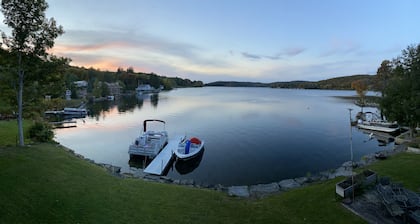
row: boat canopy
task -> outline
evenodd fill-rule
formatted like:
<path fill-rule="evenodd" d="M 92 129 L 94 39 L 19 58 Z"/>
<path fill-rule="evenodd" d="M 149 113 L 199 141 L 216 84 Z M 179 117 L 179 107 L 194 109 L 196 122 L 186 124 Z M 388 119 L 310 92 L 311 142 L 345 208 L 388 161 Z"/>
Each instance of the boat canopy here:
<path fill-rule="evenodd" d="M 144 120 L 143 125 L 143 129 L 145 133 L 146 131 L 147 122 L 153 122 L 154 121 L 159 122 L 163 122 L 161 123 L 166 124 L 165 121 L 154 119 L 146 119 L 148 120 Z"/>

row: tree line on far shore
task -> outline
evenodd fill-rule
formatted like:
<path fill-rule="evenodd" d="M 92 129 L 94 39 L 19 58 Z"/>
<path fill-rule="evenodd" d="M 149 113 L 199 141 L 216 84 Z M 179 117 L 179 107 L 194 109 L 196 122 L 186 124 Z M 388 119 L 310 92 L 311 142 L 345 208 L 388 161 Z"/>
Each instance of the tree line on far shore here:
<path fill-rule="evenodd" d="M 337 77 L 319 81 L 296 81 L 274 82 L 270 83 L 252 82 L 247 82 L 225 81 L 218 81 L 205 84 L 205 86 L 215 86 L 238 87 L 264 87 L 277 88 L 300 89 L 323 89 L 346 90 L 350 90 L 354 89 L 351 84 L 356 81 L 363 81 L 371 90 L 375 89 L 375 75 L 359 74 L 361 75 L 354 75 L 339 77 Z"/>

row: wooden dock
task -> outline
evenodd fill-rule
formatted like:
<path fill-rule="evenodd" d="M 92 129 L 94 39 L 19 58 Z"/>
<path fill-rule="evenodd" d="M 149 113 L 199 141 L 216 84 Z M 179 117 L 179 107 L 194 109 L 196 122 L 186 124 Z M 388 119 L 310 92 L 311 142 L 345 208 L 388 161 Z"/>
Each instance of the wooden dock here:
<path fill-rule="evenodd" d="M 145 173 L 153 174 L 157 175 L 161 175 L 166 168 L 173 155 L 173 151 L 177 149 L 178 145 L 180 142 L 184 137 L 185 136 L 176 136 L 176 137 L 168 141 L 168 143 L 161 151 L 152 161 L 144 170 Z"/>

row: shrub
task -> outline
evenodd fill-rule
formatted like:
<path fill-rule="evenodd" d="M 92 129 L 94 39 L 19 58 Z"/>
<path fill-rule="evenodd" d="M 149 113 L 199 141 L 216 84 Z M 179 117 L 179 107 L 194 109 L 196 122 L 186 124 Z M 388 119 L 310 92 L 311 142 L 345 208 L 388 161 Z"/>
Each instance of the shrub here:
<path fill-rule="evenodd" d="M 36 121 L 29 129 L 29 137 L 33 140 L 37 142 L 52 142 L 54 136 L 54 132 L 52 131 L 52 127 L 48 123 L 40 121 Z"/>

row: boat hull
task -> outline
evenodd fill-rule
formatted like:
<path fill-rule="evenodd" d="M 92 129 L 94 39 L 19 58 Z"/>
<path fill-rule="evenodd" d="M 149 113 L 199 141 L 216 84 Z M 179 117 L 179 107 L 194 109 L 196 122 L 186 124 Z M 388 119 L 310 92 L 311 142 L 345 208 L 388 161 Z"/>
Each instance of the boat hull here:
<path fill-rule="evenodd" d="M 357 127 L 362 129 L 376 131 L 389 133 L 393 133 L 398 131 L 399 129 L 399 127 L 386 127 L 373 125 L 359 124 L 358 123 Z"/>
<path fill-rule="evenodd" d="M 180 144 L 180 145 L 177 150 L 174 151 L 174 153 L 179 160 L 189 160 L 198 156 L 203 149 L 204 145 L 204 141 L 200 141 L 202 142 L 199 144 L 191 144 L 191 146 L 188 153 L 185 153 L 185 144 Z"/>

